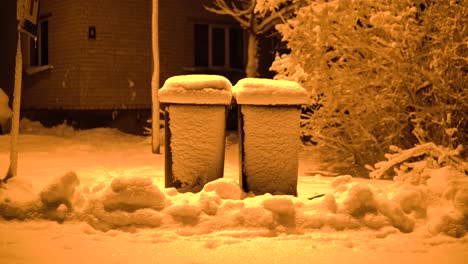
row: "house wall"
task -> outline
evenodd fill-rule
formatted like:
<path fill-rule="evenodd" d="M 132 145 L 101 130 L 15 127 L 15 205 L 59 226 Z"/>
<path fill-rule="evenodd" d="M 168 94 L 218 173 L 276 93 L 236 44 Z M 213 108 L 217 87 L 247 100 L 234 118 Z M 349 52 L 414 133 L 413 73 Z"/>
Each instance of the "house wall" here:
<path fill-rule="evenodd" d="M 151 109 L 151 86 L 152 64 L 151 29 L 152 0 L 80 0 L 41 0 L 40 17 L 47 17 L 49 22 L 49 63 L 53 69 L 31 75 L 25 76 L 22 106 L 23 110 L 44 109 L 84 110 L 97 109 Z M 195 23 L 226 24 L 238 25 L 230 17 L 217 15 L 204 10 L 202 0 L 159 0 L 160 80 L 161 87 L 167 78 L 175 75 L 195 73 L 210 73 L 230 75 L 226 72 L 211 72 L 207 69 L 194 69 L 194 42 L 193 32 Z M 91 25 L 96 28 L 96 39 L 88 39 L 88 29 Z"/>
<path fill-rule="evenodd" d="M 11 107 L 12 102 L 14 83 L 15 58 L 16 54 L 17 36 L 16 4 L 16 0 L 0 0 L 0 34 L 1 38 L 0 43 L 0 88 L 9 96 L 10 100 L 9 104 Z"/>
<path fill-rule="evenodd" d="M 81 108 L 129 109 L 146 108 L 151 108 L 151 86 L 152 64 L 151 33 L 151 12 L 152 0 L 118 0 L 88 0 L 83 2 L 84 17 L 82 26 L 84 35 L 79 38 L 82 45 L 80 90 Z M 96 26 L 96 40 L 88 40 L 88 26 Z"/>
<path fill-rule="evenodd" d="M 235 21 L 228 16 L 222 16 L 206 11 L 202 4 L 210 1 L 194 0 L 159 0 L 159 16 L 160 65 L 161 70 L 160 73 L 161 86 L 167 78 L 176 75 L 198 73 L 207 73 L 227 75 L 233 75 L 228 72 L 218 72 L 207 69 L 194 69 L 194 23 L 237 25 Z M 233 77 L 233 81 L 239 78 Z"/>
<path fill-rule="evenodd" d="M 49 49 L 48 56 L 49 65 L 53 65 L 54 69 L 42 72 L 32 75 L 24 75 L 24 81 L 22 99 L 22 109 L 46 108 L 47 109 L 65 109 L 79 106 L 80 74 L 80 57 L 81 49 L 80 36 L 83 35 L 81 27 L 83 8 L 80 1 L 64 0 L 43 0 L 40 4 L 40 12 L 39 17 L 43 19 L 47 17 L 49 25 L 48 30 L 49 39 L 48 46 Z M 22 49 L 26 51 L 24 58 L 27 61 L 27 49 Z"/>
<path fill-rule="evenodd" d="M 67 0 L 41 0 L 40 16 L 49 16 L 49 64 L 53 65 L 54 69 L 27 76 L 23 96 L 23 109 L 129 109 L 150 108 L 151 104 L 150 87 L 152 67 L 151 42 L 151 0 L 119 0 L 117 5 L 114 0 L 85 0 L 81 1 Z M 91 25 L 96 28 L 96 39 L 88 39 L 88 29 Z"/>

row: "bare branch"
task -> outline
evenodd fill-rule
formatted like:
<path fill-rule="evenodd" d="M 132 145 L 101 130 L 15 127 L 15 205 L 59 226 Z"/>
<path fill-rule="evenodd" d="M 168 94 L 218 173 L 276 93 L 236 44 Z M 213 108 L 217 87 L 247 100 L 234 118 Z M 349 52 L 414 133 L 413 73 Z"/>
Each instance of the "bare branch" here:
<path fill-rule="evenodd" d="M 239 9 L 233 2 L 231 7 L 227 4 L 225 0 L 215 0 L 213 3 L 213 7 L 208 6 L 204 6 L 205 9 L 210 12 L 222 15 L 228 15 L 232 17 L 237 21 L 239 22 L 242 27 L 247 28 L 250 26 L 248 14 L 250 13 L 250 9 L 254 7 L 253 6 L 252 4 L 248 9 L 244 10 Z"/>
<path fill-rule="evenodd" d="M 300 6 L 300 1 L 298 1 L 291 4 L 285 6 L 281 8 L 277 11 L 271 12 L 271 14 L 264 19 L 259 25 L 258 23 L 256 34 L 262 34 L 266 32 L 275 26 L 279 21 L 284 20 L 284 16 L 285 17 L 289 15 Z"/>

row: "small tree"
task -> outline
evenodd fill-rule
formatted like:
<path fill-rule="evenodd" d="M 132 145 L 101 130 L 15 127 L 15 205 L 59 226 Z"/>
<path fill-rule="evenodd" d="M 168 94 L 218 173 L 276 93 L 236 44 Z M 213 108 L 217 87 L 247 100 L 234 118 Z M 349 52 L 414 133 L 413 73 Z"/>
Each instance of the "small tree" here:
<path fill-rule="evenodd" d="M 294 0 L 215 0 L 209 5 L 205 5 L 205 8 L 209 11 L 217 14 L 230 16 L 236 20 L 248 33 L 248 54 L 246 70 L 246 77 L 256 77 L 258 74 L 258 37 L 274 28 L 276 24 L 282 21 L 290 16 L 298 5 L 299 1 Z"/>
<path fill-rule="evenodd" d="M 396 145 L 402 148 L 411 148 L 417 143 L 429 142 L 454 148 L 459 144 L 466 144 L 468 103 L 466 84 L 468 69 L 468 8 L 465 0 L 452 1 L 390 0 L 315 0 L 299 10 L 295 17 L 277 27 L 291 50 L 290 54 L 278 57 L 271 68 L 278 72 L 277 78 L 290 79 L 300 82 L 307 88 L 313 98 L 319 97 L 321 108 L 308 118 L 304 125 L 306 132 L 327 149 L 325 153 L 331 158 L 342 161 L 348 158 L 349 162 L 363 167 L 366 163 L 371 164 L 383 159 L 390 145 Z"/>

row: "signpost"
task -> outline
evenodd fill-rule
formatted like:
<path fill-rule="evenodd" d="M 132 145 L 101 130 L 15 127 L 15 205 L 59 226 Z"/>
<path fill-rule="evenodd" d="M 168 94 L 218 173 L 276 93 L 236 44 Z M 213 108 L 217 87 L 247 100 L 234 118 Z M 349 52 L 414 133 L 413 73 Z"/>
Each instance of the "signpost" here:
<path fill-rule="evenodd" d="M 10 165 L 6 177 L 2 180 L 4 184 L 11 178 L 15 177 L 17 175 L 18 153 L 19 120 L 20 118 L 21 93 L 22 81 L 22 64 L 21 41 L 21 32 L 37 40 L 37 28 L 39 5 L 39 0 L 17 0 L 17 18 L 19 22 L 18 24 L 17 45 L 15 72 L 15 78 L 13 98 L 13 107 L 12 126 L 10 134 L 11 139 L 10 160 Z"/>
<path fill-rule="evenodd" d="M 18 0 L 18 2 L 24 2 L 23 6 L 24 10 L 22 15 L 18 18 L 19 22 L 19 31 L 23 33 L 25 33 L 34 38 L 36 38 L 37 34 L 38 11 L 39 9 L 39 0 Z M 18 4 L 19 8 L 20 4 Z"/>

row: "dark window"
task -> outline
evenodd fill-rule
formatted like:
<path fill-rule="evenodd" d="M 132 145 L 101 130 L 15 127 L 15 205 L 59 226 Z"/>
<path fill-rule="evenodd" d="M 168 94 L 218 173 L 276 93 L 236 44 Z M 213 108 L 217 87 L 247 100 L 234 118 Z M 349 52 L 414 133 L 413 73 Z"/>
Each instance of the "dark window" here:
<path fill-rule="evenodd" d="M 33 39 L 31 39 L 29 43 L 30 59 L 30 65 L 36 66 L 39 65 L 39 60 L 38 45 L 37 41 L 36 41 Z"/>
<path fill-rule="evenodd" d="M 37 40 L 31 38 L 29 44 L 29 65 L 34 66 L 49 65 L 48 56 L 48 49 L 49 51 L 48 42 L 48 20 L 39 20 Z"/>
<path fill-rule="evenodd" d="M 243 40 L 243 31 L 239 28 L 231 28 L 229 34 L 229 39 L 230 43 L 229 47 L 230 55 L 229 53 L 230 59 L 230 67 L 232 68 L 236 68 L 240 69 L 244 68 L 243 57 L 244 59 L 243 45 L 244 41 Z"/>
<path fill-rule="evenodd" d="M 194 65 L 198 67 L 218 67 L 242 69 L 244 66 L 244 34 L 241 28 L 219 25 L 195 24 L 194 29 Z"/>
<path fill-rule="evenodd" d="M 208 34 L 208 25 L 205 25 L 195 24 L 194 31 L 194 60 L 195 66 L 206 67 L 208 67 L 209 63 L 209 55 L 208 51 L 209 47 L 208 42 L 209 37 Z"/>
<path fill-rule="evenodd" d="M 215 66 L 225 66 L 225 29 L 223 28 L 213 28 L 212 33 L 212 65 Z"/>
<path fill-rule="evenodd" d="M 46 20 L 44 21 L 42 21 L 40 25 L 40 51 L 40 64 L 43 65 L 48 65 L 48 21 Z"/>

